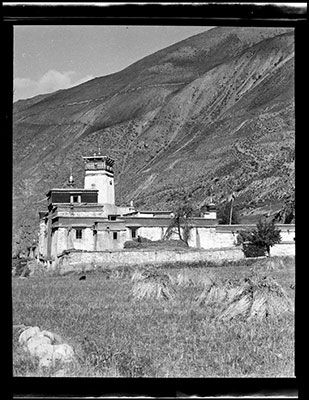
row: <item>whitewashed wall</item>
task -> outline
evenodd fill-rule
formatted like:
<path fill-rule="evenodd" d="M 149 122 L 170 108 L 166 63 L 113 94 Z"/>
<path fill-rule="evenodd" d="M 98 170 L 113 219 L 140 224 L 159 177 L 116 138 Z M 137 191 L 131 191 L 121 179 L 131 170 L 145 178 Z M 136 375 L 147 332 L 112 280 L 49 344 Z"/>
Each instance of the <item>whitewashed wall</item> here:
<path fill-rule="evenodd" d="M 60 258 L 57 265 L 61 273 L 65 273 L 73 271 L 81 271 L 94 270 L 99 268 L 136 265 L 153 263 L 158 264 L 169 262 L 173 262 L 212 261 L 219 262 L 223 260 L 237 260 L 245 258 L 241 248 L 227 248 L 225 249 L 186 251 L 177 250 L 155 251 L 136 251 L 128 250 L 109 252 L 111 251 L 83 252 L 73 252 Z"/>
<path fill-rule="evenodd" d="M 113 231 L 108 232 L 106 231 L 98 231 L 97 234 L 97 242 L 96 247 L 97 251 L 104 251 L 108 250 L 113 251 L 122 249 L 125 241 L 129 240 L 127 237 L 127 231 L 117 231 L 117 239 L 113 239 Z"/>
<path fill-rule="evenodd" d="M 132 239 L 131 233 L 131 229 L 128 228 L 124 231 L 117 231 L 118 236 L 117 239 L 113 239 L 113 231 L 98 231 L 96 239 L 91 228 L 83 228 L 83 239 L 76 239 L 74 227 L 71 229 L 60 227 L 53 231 L 51 254 L 54 257 L 60 255 L 64 250 L 71 249 L 90 251 L 104 251 L 108 250 L 112 251 L 121 250 L 125 242 Z M 202 249 L 221 249 L 235 247 L 237 240 L 238 231 L 245 229 L 253 229 L 255 225 L 249 226 L 243 225 L 223 226 L 219 226 L 197 227 L 191 228 L 190 235 L 189 246 Z M 281 232 L 281 243 L 271 249 L 271 255 L 291 255 L 295 254 L 295 225 L 277 225 Z M 167 227 L 139 227 L 136 234 L 154 241 L 162 239 L 166 231 Z M 39 250 L 42 255 L 46 255 L 47 249 L 47 241 L 46 232 L 47 228 L 43 222 L 41 222 L 39 235 L 40 239 L 39 246 Z M 171 239 L 179 239 L 178 234 L 172 234 Z"/>
<path fill-rule="evenodd" d="M 40 221 L 39 230 L 39 241 L 38 246 L 39 254 L 43 255 L 45 258 L 47 254 L 47 225 L 46 225 L 44 220 L 43 219 Z"/>

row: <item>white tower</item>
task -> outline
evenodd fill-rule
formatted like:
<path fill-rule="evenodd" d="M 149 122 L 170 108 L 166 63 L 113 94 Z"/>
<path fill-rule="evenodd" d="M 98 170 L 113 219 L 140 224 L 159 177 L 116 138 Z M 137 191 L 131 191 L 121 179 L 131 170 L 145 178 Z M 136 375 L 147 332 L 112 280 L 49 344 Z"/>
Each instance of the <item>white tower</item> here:
<path fill-rule="evenodd" d="M 107 156 L 96 155 L 88 157 L 83 157 L 85 164 L 85 168 L 84 189 L 94 189 L 98 190 L 98 203 L 115 205 L 114 175 L 113 166 L 114 160 Z"/>

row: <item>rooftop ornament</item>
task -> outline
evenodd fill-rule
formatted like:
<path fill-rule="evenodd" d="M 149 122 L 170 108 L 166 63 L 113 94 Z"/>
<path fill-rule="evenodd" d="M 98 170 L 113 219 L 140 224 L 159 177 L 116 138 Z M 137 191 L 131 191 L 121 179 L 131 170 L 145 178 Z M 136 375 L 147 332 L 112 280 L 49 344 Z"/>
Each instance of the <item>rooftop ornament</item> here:
<path fill-rule="evenodd" d="M 70 169 L 70 174 L 68 182 L 68 184 L 71 188 L 72 187 L 74 186 L 74 179 L 72 173 L 72 166 Z"/>

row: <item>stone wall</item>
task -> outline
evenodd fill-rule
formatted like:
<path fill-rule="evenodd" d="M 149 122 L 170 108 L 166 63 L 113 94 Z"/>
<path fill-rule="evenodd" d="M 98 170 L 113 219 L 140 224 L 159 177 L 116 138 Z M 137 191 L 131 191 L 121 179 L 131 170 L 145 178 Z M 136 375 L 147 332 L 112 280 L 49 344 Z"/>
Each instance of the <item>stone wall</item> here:
<path fill-rule="evenodd" d="M 109 232 L 105 230 L 98 230 L 96 236 L 90 227 L 84 227 L 82 239 L 76 239 L 74 228 L 67 230 L 67 228 L 61 227 L 53 231 L 52 251 L 51 254 L 54 257 L 61 254 L 65 250 L 69 250 L 74 249 L 88 251 L 117 251 L 123 249 L 124 242 L 132 239 L 131 229 L 122 230 L 118 230 L 117 239 L 114 239 L 112 230 Z M 198 249 L 222 249 L 234 247 L 236 246 L 238 231 L 245 230 L 255 229 L 256 225 L 208 225 L 210 226 L 192 227 L 190 234 L 189 246 Z M 281 232 L 281 244 L 274 246 L 271 250 L 271 254 L 276 255 L 295 255 L 295 225 L 288 225 L 278 224 L 277 226 Z M 167 227 L 163 226 L 145 226 L 138 228 L 136 234 L 154 241 L 162 239 Z M 47 228 L 43 222 L 40 226 L 40 250 L 41 254 L 46 255 L 47 251 Z M 171 239 L 179 239 L 178 235 L 172 234 Z"/>
<path fill-rule="evenodd" d="M 168 228 L 160 227 L 140 227 L 139 229 L 138 227 L 137 235 L 141 236 L 154 241 L 162 239 L 164 234 L 167 229 Z"/>
<path fill-rule="evenodd" d="M 223 249 L 184 251 L 180 250 L 150 251 L 115 251 L 111 252 L 107 251 L 98 251 L 94 252 L 82 251 L 71 252 L 60 257 L 57 266 L 61 273 L 65 273 L 75 271 L 83 271 L 94 270 L 101 267 L 109 268 L 121 266 L 128 266 L 153 263 L 158 265 L 163 263 L 170 262 L 211 261 L 219 262 L 225 260 L 236 260 L 243 259 L 244 255 L 241 248 L 221 248 Z"/>
<path fill-rule="evenodd" d="M 81 250 L 92 250 L 94 249 L 94 245 L 93 230 L 90 228 L 85 228 L 84 230 L 83 228 L 82 238 L 77 240 L 76 235 L 76 231 L 74 228 L 70 233 L 73 246 L 74 249 Z M 58 254 L 60 253 L 59 251 Z"/>
<path fill-rule="evenodd" d="M 226 231 L 220 232 L 216 226 L 211 226 L 207 227 L 191 228 L 191 236 L 189 242 L 189 246 L 196 247 L 206 249 L 220 248 L 233 247 L 236 243 L 236 235 L 237 237 L 236 231 Z"/>
<path fill-rule="evenodd" d="M 193 247 L 200 247 L 206 249 L 219 248 L 232 247 L 236 245 L 238 232 L 245 230 L 252 230 L 256 228 L 256 225 L 215 225 L 217 226 L 212 226 L 200 228 L 193 228 L 191 231 L 191 238 L 188 244 Z M 287 252 L 295 252 L 295 224 L 277 224 L 276 226 L 280 231 L 281 239 L 281 243 L 273 248 L 274 253 L 278 251 L 280 247 L 285 248 Z"/>
<path fill-rule="evenodd" d="M 96 250 L 99 251 L 105 251 L 109 250 L 112 251 L 116 251 L 122 249 L 125 241 L 128 240 L 128 232 L 126 231 L 97 231 L 96 246 Z M 114 239 L 114 233 L 118 234 L 117 235 L 117 239 Z"/>
<path fill-rule="evenodd" d="M 270 250 L 270 255 L 273 256 L 295 256 L 295 243 L 291 242 L 292 243 L 281 243 L 273 246 Z"/>
<path fill-rule="evenodd" d="M 55 255 L 59 253 L 57 253 L 58 241 L 58 229 L 53 229 L 51 233 L 51 255 Z"/>
<path fill-rule="evenodd" d="M 62 252 L 68 248 L 68 230 L 65 228 L 58 228 L 58 235 L 57 240 L 58 238 L 57 247 L 57 254 L 61 254 Z"/>
<path fill-rule="evenodd" d="M 42 219 L 40 220 L 39 231 L 39 239 L 38 248 L 39 254 L 42 254 L 45 258 L 47 254 L 47 224 L 46 224 L 44 219 Z"/>
<path fill-rule="evenodd" d="M 209 225 L 211 226 L 197 227 L 193 227 L 190 232 L 189 246 L 192 247 L 206 249 L 217 249 L 236 246 L 238 231 L 255 229 L 257 225 Z M 167 228 L 163 227 L 142 227 L 138 229 L 137 234 L 152 240 L 161 240 Z M 295 225 L 289 225 L 279 224 L 277 225 L 281 232 L 281 236 L 282 244 L 288 243 L 290 248 L 294 241 L 295 235 Z M 170 239 L 179 239 L 178 235 L 173 234 Z"/>

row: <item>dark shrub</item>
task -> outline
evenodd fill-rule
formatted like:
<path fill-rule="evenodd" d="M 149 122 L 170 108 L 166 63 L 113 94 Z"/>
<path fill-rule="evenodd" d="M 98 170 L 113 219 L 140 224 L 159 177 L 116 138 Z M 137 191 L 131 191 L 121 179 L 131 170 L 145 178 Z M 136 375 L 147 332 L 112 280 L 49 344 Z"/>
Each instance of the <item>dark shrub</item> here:
<path fill-rule="evenodd" d="M 246 257 L 255 257 L 267 254 L 270 257 L 270 248 L 281 241 L 280 231 L 275 225 L 274 221 L 270 221 L 266 219 L 260 219 L 257 224 L 256 229 L 248 231 L 243 231 L 239 232 L 237 239 L 237 245 L 243 245 L 243 250 Z"/>
<path fill-rule="evenodd" d="M 130 241 L 126 241 L 124 244 L 124 248 L 143 248 L 145 247 L 141 245 L 143 244 L 148 244 L 153 242 L 149 239 L 145 238 L 141 236 L 139 236 Z"/>
<path fill-rule="evenodd" d="M 139 245 L 139 243 L 138 243 L 133 240 L 131 241 L 127 241 L 124 243 L 124 247 L 125 249 L 132 248 L 137 248 L 141 247 Z"/>
<path fill-rule="evenodd" d="M 265 249 L 258 246 L 250 243 L 245 243 L 247 244 L 243 244 L 243 250 L 245 257 L 249 257 L 248 258 L 252 257 L 256 257 L 265 256 Z"/>

